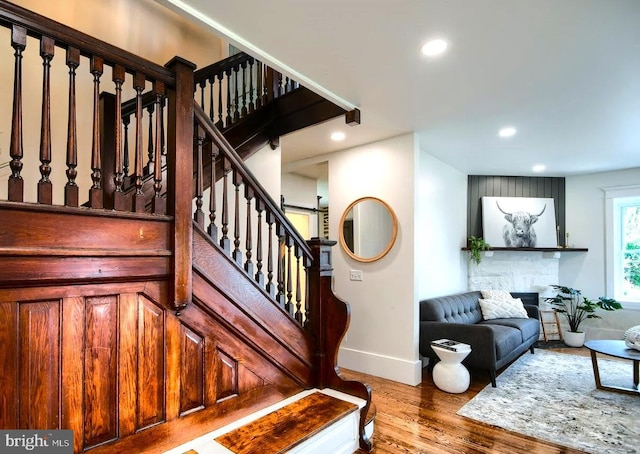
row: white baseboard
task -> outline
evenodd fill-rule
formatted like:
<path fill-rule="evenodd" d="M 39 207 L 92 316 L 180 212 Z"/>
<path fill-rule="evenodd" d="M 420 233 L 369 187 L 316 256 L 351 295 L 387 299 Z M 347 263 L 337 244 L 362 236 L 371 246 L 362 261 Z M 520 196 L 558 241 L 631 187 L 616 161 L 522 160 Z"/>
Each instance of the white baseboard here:
<path fill-rule="evenodd" d="M 374 353 L 361 351 L 343 347 L 339 349 L 338 365 L 341 367 L 399 382 L 414 386 L 420 383 L 422 376 L 422 362 L 418 359 L 413 361 L 381 355 Z"/>

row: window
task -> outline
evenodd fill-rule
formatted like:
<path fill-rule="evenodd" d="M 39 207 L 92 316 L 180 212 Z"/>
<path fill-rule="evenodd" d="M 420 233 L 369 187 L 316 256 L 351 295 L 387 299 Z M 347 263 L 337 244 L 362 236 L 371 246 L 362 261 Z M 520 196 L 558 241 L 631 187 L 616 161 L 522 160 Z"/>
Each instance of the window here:
<path fill-rule="evenodd" d="M 606 269 L 607 273 L 606 282 L 606 292 L 622 303 L 627 307 L 635 307 L 640 308 L 640 186 L 630 186 L 626 187 L 605 188 L 606 212 Z"/>
<path fill-rule="evenodd" d="M 621 268 L 620 282 L 617 283 L 619 287 L 620 299 L 627 299 L 630 297 L 637 301 L 640 301 L 640 199 L 636 198 L 623 200 L 619 205 L 617 216 L 619 217 L 620 233 L 621 242 L 619 243 L 618 256 L 617 260 L 620 264 Z"/>

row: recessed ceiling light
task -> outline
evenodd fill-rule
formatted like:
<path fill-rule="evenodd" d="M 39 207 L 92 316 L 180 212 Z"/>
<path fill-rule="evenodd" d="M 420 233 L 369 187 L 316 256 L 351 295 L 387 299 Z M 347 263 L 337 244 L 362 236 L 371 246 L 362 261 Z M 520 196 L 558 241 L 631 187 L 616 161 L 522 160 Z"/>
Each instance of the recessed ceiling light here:
<path fill-rule="evenodd" d="M 514 127 L 505 127 L 501 129 L 500 128 L 498 135 L 501 137 L 506 138 L 511 137 L 515 135 L 517 131 Z"/>
<path fill-rule="evenodd" d="M 330 138 L 335 141 L 340 141 L 344 140 L 346 136 L 345 135 L 343 132 L 335 132 L 331 134 Z"/>
<path fill-rule="evenodd" d="M 447 48 L 448 44 L 446 40 L 440 39 L 434 39 L 425 43 L 421 48 L 422 54 L 428 57 L 433 57 L 444 53 Z"/>
<path fill-rule="evenodd" d="M 546 166 L 542 164 L 537 164 L 532 167 L 532 171 L 535 173 L 543 172 L 546 168 Z"/>

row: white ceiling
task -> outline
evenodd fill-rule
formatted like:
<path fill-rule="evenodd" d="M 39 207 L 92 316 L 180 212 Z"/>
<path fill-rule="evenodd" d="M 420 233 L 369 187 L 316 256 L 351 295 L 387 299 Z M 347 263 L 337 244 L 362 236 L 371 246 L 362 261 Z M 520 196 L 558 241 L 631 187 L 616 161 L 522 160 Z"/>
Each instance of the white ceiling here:
<path fill-rule="evenodd" d="M 419 138 L 420 148 L 467 174 L 532 175 L 531 166 L 544 163 L 548 170 L 542 175 L 561 176 L 640 166 L 640 0 L 241 0 L 158 0 L 212 27 L 242 49 L 271 64 L 344 107 L 358 106 L 362 113 L 362 124 L 353 128 L 345 125 L 343 117 L 281 138 L 283 162 L 293 168 L 307 166 L 307 158 L 414 131 Z M 444 37 L 450 43 L 447 53 L 430 61 L 420 55 L 419 46 L 431 37 Z M 507 140 L 497 137 L 498 128 L 507 125 L 516 126 L 519 134 Z M 339 128 L 347 134 L 345 142 L 331 143 L 328 133 Z"/>

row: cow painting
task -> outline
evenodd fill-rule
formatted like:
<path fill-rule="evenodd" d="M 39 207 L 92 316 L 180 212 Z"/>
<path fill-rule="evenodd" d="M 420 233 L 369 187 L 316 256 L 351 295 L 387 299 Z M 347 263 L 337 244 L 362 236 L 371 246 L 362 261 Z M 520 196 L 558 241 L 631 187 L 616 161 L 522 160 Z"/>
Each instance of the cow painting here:
<path fill-rule="evenodd" d="M 496 200 L 497 208 L 504 214 L 504 218 L 509 222 L 503 226 L 503 237 L 505 246 L 513 248 L 532 248 L 536 247 L 537 238 L 535 230 L 533 226 L 544 212 L 546 208 L 546 203 L 539 214 L 533 214 L 524 211 L 508 212 L 502 209 Z"/>

